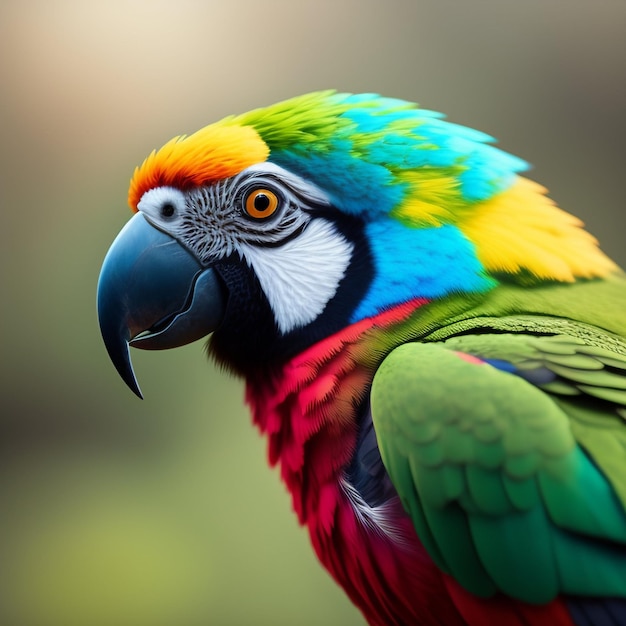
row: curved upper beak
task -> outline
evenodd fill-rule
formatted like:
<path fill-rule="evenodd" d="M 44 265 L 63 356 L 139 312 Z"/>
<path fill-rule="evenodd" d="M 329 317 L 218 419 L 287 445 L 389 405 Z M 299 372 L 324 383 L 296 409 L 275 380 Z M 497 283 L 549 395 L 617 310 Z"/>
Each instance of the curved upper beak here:
<path fill-rule="evenodd" d="M 120 232 L 105 257 L 98 282 L 97 297 L 98 316 L 103 339 L 110 357 L 122 378 L 134 393 L 142 397 L 130 360 L 129 345 L 146 349 L 164 349 L 185 345 L 210 333 L 220 324 L 225 308 L 225 298 L 222 287 L 213 269 L 202 266 L 191 253 L 169 235 L 152 226 L 141 213 L 137 213 Z"/>

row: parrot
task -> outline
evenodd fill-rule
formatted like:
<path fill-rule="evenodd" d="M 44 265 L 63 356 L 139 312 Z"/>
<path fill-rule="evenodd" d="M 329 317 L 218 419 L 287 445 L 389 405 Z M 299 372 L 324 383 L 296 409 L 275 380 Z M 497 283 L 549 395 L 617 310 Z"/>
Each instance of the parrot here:
<path fill-rule="evenodd" d="M 148 155 L 132 176 L 127 199 L 133 214 L 110 247 L 102 264 L 97 287 L 98 324 L 110 359 L 129 388 L 142 398 L 129 349 L 166 350 L 207 337 L 208 355 L 243 382 L 253 423 L 266 438 L 269 464 L 278 468 L 299 523 L 306 528 L 317 558 L 371 625 L 518 626 L 626 626 L 626 274 L 604 252 L 579 219 L 557 206 L 543 186 L 525 176 L 530 164 L 500 148 L 490 135 L 450 121 L 443 115 L 403 99 L 326 90 L 303 95 L 214 122 L 189 135 L 179 135 Z"/>

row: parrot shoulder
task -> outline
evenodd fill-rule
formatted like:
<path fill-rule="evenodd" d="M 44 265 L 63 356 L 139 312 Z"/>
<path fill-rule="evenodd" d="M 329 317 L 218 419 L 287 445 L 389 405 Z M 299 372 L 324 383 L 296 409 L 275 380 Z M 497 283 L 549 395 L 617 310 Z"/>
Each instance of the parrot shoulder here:
<path fill-rule="evenodd" d="M 371 395 L 372 418 L 383 462 L 424 546 L 438 566 L 471 592 L 485 598 L 500 592 L 528 603 L 546 603 L 561 593 L 625 597 L 626 593 L 626 479 L 619 467 L 626 451 L 626 343 L 613 334 L 609 350 L 574 337 L 482 332 L 431 343 L 410 342 L 391 351 L 375 375 Z"/>

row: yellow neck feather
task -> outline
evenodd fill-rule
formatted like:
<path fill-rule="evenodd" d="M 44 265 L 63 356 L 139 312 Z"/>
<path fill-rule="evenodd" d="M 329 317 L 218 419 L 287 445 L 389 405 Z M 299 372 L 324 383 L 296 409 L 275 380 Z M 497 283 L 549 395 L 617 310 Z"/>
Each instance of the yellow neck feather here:
<path fill-rule="evenodd" d="M 541 185 L 520 176 L 512 187 L 488 200 L 473 206 L 472 210 L 463 212 L 457 224 L 464 234 L 476 245 L 479 258 L 490 273 L 520 275 L 526 280 L 540 279 L 572 282 L 578 278 L 602 277 L 617 269 L 616 265 L 598 249 L 596 239 L 582 228 L 582 222 L 559 208 L 545 195 L 546 190 Z"/>

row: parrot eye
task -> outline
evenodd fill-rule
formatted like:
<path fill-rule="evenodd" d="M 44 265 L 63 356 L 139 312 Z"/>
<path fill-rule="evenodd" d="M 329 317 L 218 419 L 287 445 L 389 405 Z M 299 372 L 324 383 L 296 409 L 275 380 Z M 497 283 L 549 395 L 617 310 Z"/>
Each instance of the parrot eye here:
<path fill-rule="evenodd" d="M 248 192 L 244 200 L 244 208 L 247 215 L 255 219 L 264 219 L 273 215 L 279 207 L 279 199 L 276 193 L 266 188 L 256 188 Z"/>

